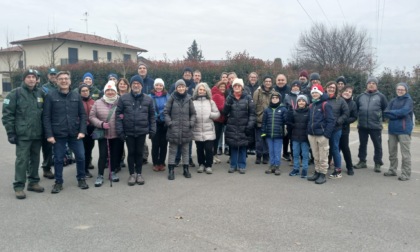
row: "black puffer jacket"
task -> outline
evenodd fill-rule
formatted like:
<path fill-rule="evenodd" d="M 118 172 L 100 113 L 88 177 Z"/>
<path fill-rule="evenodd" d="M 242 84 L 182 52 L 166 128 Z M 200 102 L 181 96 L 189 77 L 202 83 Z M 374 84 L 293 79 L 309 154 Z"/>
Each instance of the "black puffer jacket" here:
<path fill-rule="evenodd" d="M 344 99 L 340 97 L 333 96 L 328 98 L 327 101 L 332 107 L 333 111 L 333 115 L 335 120 L 335 124 L 334 131 L 338 131 L 338 130 L 342 129 L 342 125 L 346 122 L 347 122 L 347 118 L 349 117 L 349 111 L 348 106 Z"/>
<path fill-rule="evenodd" d="M 383 94 L 378 91 L 372 93 L 366 92 L 363 93 L 358 96 L 355 101 L 357 106 L 359 119 L 358 122 L 358 128 L 382 130 L 383 112 L 386 108 L 388 104 L 388 102 L 386 98 Z"/>
<path fill-rule="evenodd" d="M 307 130 L 309 119 L 309 109 L 310 108 L 306 107 L 302 109 L 290 110 L 288 111 L 287 122 L 288 127 L 292 128 L 292 132 L 291 139 L 292 141 L 303 142 L 308 142 L 308 134 Z"/>
<path fill-rule="evenodd" d="M 223 110 L 223 114 L 227 116 L 227 121 L 225 134 L 225 138 L 228 145 L 233 147 L 248 146 L 249 141 L 252 136 L 256 122 L 255 110 L 255 106 L 251 96 L 244 91 L 241 96 L 239 100 L 235 98 L 233 94 L 229 94 L 226 100 L 225 105 Z"/>
<path fill-rule="evenodd" d="M 345 99 L 343 98 L 346 102 L 348 106 L 349 110 L 349 116 L 346 121 L 342 126 L 342 134 L 349 134 L 350 132 L 350 124 L 356 121 L 358 117 L 357 113 L 357 106 L 355 102 L 351 98 L 349 99 Z"/>
<path fill-rule="evenodd" d="M 66 94 L 63 93 L 56 90 L 51 90 L 46 96 L 44 107 L 43 115 L 44 133 L 46 138 L 52 137 L 59 138 L 75 138 L 80 133 L 87 134 L 86 126 L 87 116 L 83 105 L 81 96 L 78 93 L 70 91 Z"/>
<path fill-rule="evenodd" d="M 116 129 L 118 137 L 124 136 L 128 136 L 137 137 L 141 135 L 145 135 L 150 133 L 155 134 L 156 130 L 156 123 L 154 106 L 152 98 L 147 95 L 142 93 L 136 96 L 131 92 L 120 97 L 118 103 L 115 114 L 116 114 Z"/>
<path fill-rule="evenodd" d="M 165 119 L 165 123 L 168 127 L 167 136 L 167 140 L 172 143 L 179 144 L 189 143 L 193 138 L 193 129 L 196 118 L 196 113 L 193 102 L 189 94 L 180 95 L 179 93 L 175 91 L 176 92 L 172 93 L 167 103 L 164 110 Z"/>

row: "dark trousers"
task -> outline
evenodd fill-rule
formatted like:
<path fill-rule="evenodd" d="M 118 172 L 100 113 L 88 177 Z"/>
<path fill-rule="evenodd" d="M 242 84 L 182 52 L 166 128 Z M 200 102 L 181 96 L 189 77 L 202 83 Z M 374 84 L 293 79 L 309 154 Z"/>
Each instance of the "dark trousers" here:
<path fill-rule="evenodd" d="M 88 132 L 83 139 L 83 143 L 85 151 L 85 170 L 87 173 L 90 162 L 91 164 L 92 156 L 92 151 L 94 147 L 95 143 L 95 140 L 91 138 L 91 133 Z"/>
<path fill-rule="evenodd" d="M 166 140 L 166 136 L 167 130 L 164 124 L 159 124 L 158 122 L 156 133 L 153 139 L 152 140 L 152 157 L 153 165 L 164 165 L 165 163 L 167 152 L 168 141 Z"/>
<path fill-rule="evenodd" d="M 146 135 L 141 135 L 137 137 L 131 136 L 127 136 L 126 141 L 126 143 L 128 151 L 128 159 L 127 157 L 130 175 L 135 174 L 133 173 L 142 174 L 143 152 L 145 139 Z"/>
<path fill-rule="evenodd" d="M 289 144 L 290 143 L 291 143 L 289 135 L 290 134 L 286 134 L 283 138 L 283 156 L 287 155 L 288 154 Z"/>
<path fill-rule="evenodd" d="M 383 164 L 382 159 L 383 155 L 382 146 L 382 140 L 381 136 L 382 130 L 376 130 L 361 128 L 358 129 L 359 137 L 359 144 L 360 142 L 358 156 L 360 161 L 366 161 L 367 153 L 367 148 L 369 135 L 373 143 L 374 147 L 374 163 L 377 164 Z"/>
<path fill-rule="evenodd" d="M 42 150 L 43 160 L 42 165 L 41 165 L 44 171 L 50 171 L 53 164 L 52 155 L 52 151 L 53 145 L 47 141 L 47 139 L 43 137 L 42 142 Z"/>
<path fill-rule="evenodd" d="M 214 148 L 213 146 L 214 155 L 216 155 L 219 143 L 221 137 L 223 132 L 223 128 L 224 124 L 219 122 L 214 122 L 216 137 L 216 138 L 213 142 Z"/>
<path fill-rule="evenodd" d="M 353 165 L 352 162 L 351 152 L 349 146 L 349 134 L 342 134 L 339 143 L 339 149 L 342 151 L 343 155 L 346 165 L 347 170 L 352 169 Z"/>
<path fill-rule="evenodd" d="M 213 161 L 213 152 L 214 142 L 213 140 L 209 140 L 207 141 L 195 141 L 196 145 L 196 149 L 198 162 L 199 165 L 204 165 L 204 167 L 212 167 Z"/>
<path fill-rule="evenodd" d="M 124 146 L 124 142 L 120 139 L 119 138 L 116 138 L 112 139 L 102 139 L 98 140 L 99 153 L 98 166 L 98 175 L 103 175 L 104 173 L 106 162 L 108 162 L 108 149 L 109 147 L 110 157 L 110 163 L 111 171 L 115 171 L 119 166 L 120 162 L 120 158 L 122 154 Z"/>

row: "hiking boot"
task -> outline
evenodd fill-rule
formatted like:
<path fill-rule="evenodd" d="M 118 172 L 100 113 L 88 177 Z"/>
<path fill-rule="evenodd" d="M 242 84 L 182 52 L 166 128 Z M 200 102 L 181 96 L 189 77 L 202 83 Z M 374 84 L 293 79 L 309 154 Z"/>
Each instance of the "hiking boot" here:
<path fill-rule="evenodd" d="M 281 175 L 281 171 L 279 166 L 275 166 L 274 174 L 277 176 Z"/>
<path fill-rule="evenodd" d="M 228 171 L 228 173 L 234 173 L 235 172 L 235 168 L 231 167 L 230 167 Z"/>
<path fill-rule="evenodd" d="M 374 171 L 377 173 L 381 173 L 381 164 L 375 164 Z"/>
<path fill-rule="evenodd" d="M 103 182 L 104 184 L 104 179 L 103 175 L 98 175 L 98 177 L 97 177 L 94 185 L 96 186 L 94 187 L 98 187 L 102 186 Z"/>
<path fill-rule="evenodd" d="M 303 170 L 302 168 L 301 177 L 302 178 L 307 178 L 307 170 Z"/>
<path fill-rule="evenodd" d="M 195 167 L 196 166 L 192 159 L 189 159 L 189 167 Z"/>
<path fill-rule="evenodd" d="M 273 170 L 274 170 L 274 166 L 272 165 L 271 164 L 265 172 L 265 174 L 269 174 L 274 173 Z"/>
<path fill-rule="evenodd" d="M 326 182 L 325 174 L 319 174 L 319 176 L 317 180 L 314 182 L 317 184 L 322 184 Z"/>
<path fill-rule="evenodd" d="M 55 177 L 51 170 L 44 170 L 43 175 L 43 177 L 50 179 L 54 179 Z"/>
<path fill-rule="evenodd" d="M 81 179 L 79 180 L 78 181 L 78 187 L 84 190 L 84 189 L 88 189 L 89 187 L 87 184 L 85 179 Z"/>
<path fill-rule="evenodd" d="M 337 179 L 342 178 L 341 169 L 335 169 L 333 173 L 329 175 L 329 178 L 332 179 Z"/>
<path fill-rule="evenodd" d="M 204 165 L 201 164 L 201 166 L 200 164 L 197 170 L 197 173 L 203 173 L 204 169 L 205 169 Z"/>
<path fill-rule="evenodd" d="M 410 179 L 408 177 L 404 176 L 400 176 L 399 178 L 398 176 L 398 180 L 403 181 L 407 181 Z"/>
<path fill-rule="evenodd" d="M 38 183 L 33 183 L 35 184 L 29 184 L 27 188 L 28 191 L 40 192 L 44 192 L 44 188 L 39 185 Z"/>
<path fill-rule="evenodd" d="M 93 176 L 89 171 L 85 171 L 85 178 L 92 178 Z"/>
<path fill-rule="evenodd" d="M 397 173 L 391 170 L 389 170 L 383 174 L 385 175 L 383 176 L 397 176 Z"/>
<path fill-rule="evenodd" d="M 289 176 L 295 176 L 299 175 L 299 170 L 297 169 L 293 169 L 289 174 Z M 302 172 L 303 174 L 303 171 Z"/>
<path fill-rule="evenodd" d="M 352 167 L 355 169 L 360 169 L 367 168 L 366 161 L 360 161 L 354 166 Z"/>
<path fill-rule="evenodd" d="M 269 155 L 267 154 L 263 154 L 263 159 L 262 163 L 264 164 L 268 164 L 269 160 Z"/>
<path fill-rule="evenodd" d="M 111 174 L 111 178 L 112 182 L 119 182 L 120 179 L 119 178 L 116 174 L 117 173 L 113 172 Z"/>
<path fill-rule="evenodd" d="M 354 175 L 354 171 L 353 168 L 349 168 L 347 169 L 347 173 L 349 176 L 353 176 Z"/>
<path fill-rule="evenodd" d="M 189 171 L 189 165 L 183 165 L 183 174 L 185 178 L 191 178 L 191 175 Z"/>
<path fill-rule="evenodd" d="M 16 198 L 19 199 L 25 199 L 26 197 L 26 195 L 23 190 L 16 190 L 15 193 Z"/>
<path fill-rule="evenodd" d="M 240 168 L 239 171 L 240 174 L 245 174 L 246 172 L 245 168 Z"/>
<path fill-rule="evenodd" d="M 141 174 L 137 174 L 136 183 L 139 185 L 144 185 L 145 183 L 145 181 Z"/>
<path fill-rule="evenodd" d="M 132 174 L 129 176 L 128 183 L 129 186 L 134 186 L 136 182 L 137 174 L 133 173 L 135 174 Z"/>
<path fill-rule="evenodd" d="M 212 168 L 210 167 L 206 167 L 205 170 L 206 174 L 212 174 Z"/>
<path fill-rule="evenodd" d="M 53 188 L 51 192 L 53 194 L 59 193 L 62 189 L 63 191 L 63 185 L 60 183 L 55 183 L 53 186 Z"/>
<path fill-rule="evenodd" d="M 319 178 L 320 174 L 320 172 L 319 174 L 316 170 L 314 174 L 313 175 L 313 176 L 307 178 L 308 181 L 315 181 Z"/>
<path fill-rule="evenodd" d="M 261 155 L 259 155 L 257 154 L 255 162 L 255 164 L 261 164 Z"/>
<path fill-rule="evenodd" d="M 174 171 L 175 165 L 169 165 L 168 168 L 169 172 L 168 173 L 168 180 L 174 180 L 175 178 Z"/>

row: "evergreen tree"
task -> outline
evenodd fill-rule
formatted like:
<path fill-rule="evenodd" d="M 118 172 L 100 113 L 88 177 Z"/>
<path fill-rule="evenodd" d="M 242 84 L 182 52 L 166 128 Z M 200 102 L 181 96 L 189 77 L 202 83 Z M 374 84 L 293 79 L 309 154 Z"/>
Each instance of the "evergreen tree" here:
<path fill-rule="evenodd" d="M 196 40 L 194 40 L 191 46 L 188 48 L 187 53 L 187 57 L 183 57 L 187 60 L 196 61 L 200 62 L 200 61 L 204 60 L 204 58 L 202 54 L 202 51 L 198 49 L 198 46 Z"/>

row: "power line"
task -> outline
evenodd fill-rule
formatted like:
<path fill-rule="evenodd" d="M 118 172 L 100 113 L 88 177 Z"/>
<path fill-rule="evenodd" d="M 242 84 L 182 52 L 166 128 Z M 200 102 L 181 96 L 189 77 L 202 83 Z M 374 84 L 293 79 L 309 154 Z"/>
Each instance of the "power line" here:
<path fill-rule="evenodd" d="M 346 18 L 343 10 L 341 4 L 339 0 L 337 0 L 339 7 L 343 17 L 344 17 L 344 18 L 347 23 L 347 19 Z"/>
<path fill-rule="evenodd" d="M 308 13 L 301 3 L 300 2 L 299 0 L 297 0 L 297 1 L 301 7 L 307 15 L 312 22 L 313 24 L 314 22 L 312 18 Z"/>
<path fill-rule="evenodd" d="M 318 0 L 316 0 L 316 2 L 320 8 L 325 17 L 330 25 L 331 27 L 332 25 L 327 16 L 322 7 L 319 3 Z"/>

